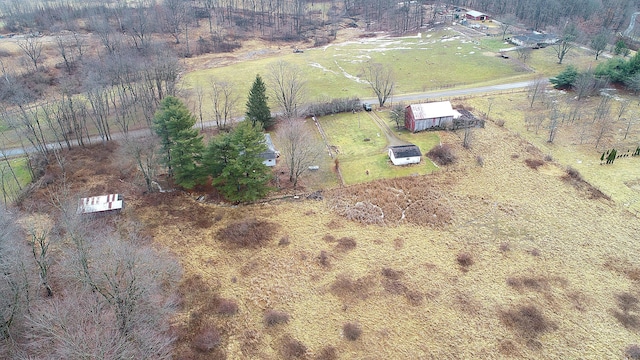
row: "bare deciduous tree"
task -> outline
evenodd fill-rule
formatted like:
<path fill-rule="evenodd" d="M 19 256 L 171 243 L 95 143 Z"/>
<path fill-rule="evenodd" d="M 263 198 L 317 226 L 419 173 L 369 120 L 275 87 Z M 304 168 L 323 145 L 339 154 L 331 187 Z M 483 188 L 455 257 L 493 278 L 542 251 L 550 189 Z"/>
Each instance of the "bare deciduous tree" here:
<path fill-rule="evenodd" d="M 160 163 L 160 154 L 159 139 L 155 136 L 151 136 L 143 138 L 126 139 L 126 151 L 133 159 L 141 173 L 145 183 L 148 192 L 154 192 L 153 183 L 156 179 L 157 170 Z"/>
<path fill-rule="evenodd" d="M 530 99 L 530 107 L 532 107 L 538 95 L 544 92 L 548 84 L 548 79 L 543 76 L 536 76 L 527 89 L 528 95 Z"/>
<path fill-rule="evenodd" d="M 37 37 L 33 36 L 28 36 L 23 40 L 18 40 L 17 44 L 23 52 L 28 58 L 33 66 L 36 73 L 39 69 L 38 66 L 42 59 L 43 44 L 41 39 Z"/>
<path fill-rule="evenodd" d="M 378 63 L 373 63 L 369 62 L 362 69 L 363 73 L 363 77 L 370 86 L 378 98 L 379 106 L 383 107 L 387 99 L 392 95 L 395 85 L 395 79 L 393 71 L 389 65 L 385 65 Z"/>
<path fill-rule="evenodd" d="M 282 156 L 289 170 L 289 179 L 293 184 L 294 188 L 297 187 L 299 177 L 311 166 L 316 165 L 318 160 L 323 152 L 323 145 L 313 134 L 303 120 L 289 119 L 279 128 L 278 137 L 280 141 L 280 148 Z"/>
<path fill-rule="evenodd" d="M 231 121 L 234 109 L 239 99 L 233 91 L 233 84 L 225 82 L 219 81 L 212 77 L 210 80 L 211 92 L 210 94 L 216 125 L 220 129 L 226 129 Z"/>
<path fill-rule="evenodd" d="M 294 65 L 283 61 L 278 61 L 270 66 L 269 71 L 269 82 L 271 93 L 278 104 L 283 110 L 283 115 L 287 118 L 296 117 L 298 107 L 304 99 L 305 93 L 305 83 L 301 69 Z"/>

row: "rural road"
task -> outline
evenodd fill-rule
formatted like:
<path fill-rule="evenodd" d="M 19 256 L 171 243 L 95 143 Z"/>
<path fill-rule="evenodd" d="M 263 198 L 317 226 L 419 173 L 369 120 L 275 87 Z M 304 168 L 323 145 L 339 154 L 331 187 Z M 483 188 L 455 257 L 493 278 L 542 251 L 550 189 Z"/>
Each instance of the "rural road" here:
<path fill-rule="evenodd" d="M 393 102 L 415 102 L 415 101 L 468 95 L 494 92 L 524 88 L 530 85 L 532 81 L 517 82 L 487 86 L 462 89 L 454 89 L 442 91 L 419 93 L 393 96 L 390 100 Z M 115 133 L 111 135 L 112 140 L 121 140 L 127 138 L 139 138 L 150 134 L 150 129 L 146 129 L 131 130 L 126 135 L 123 133 Z M 0 155 L 11 158 L 21 156 L 27 153 L 32 153 L 37 151 L 34 147 L 29 147 L 25 148 L 12 148 L 0 150 Z M 216 126 L 214 121 L 209 121 L 202 124 L 197 123 L 193 128 L 208 127 Z M 87 143 L 96 144 L 103 141 L 99 136 L 92 136 Z M 63 146 L 57 143 L 49 143 L 46 148 L 53 149 L 59 149 Z M 377 99 L 372 98 L 370 99 L 363 99 L 361 103 L 377 103 Z M 72 146 L 77 146 L 77 142 L 72 141 Z"/>

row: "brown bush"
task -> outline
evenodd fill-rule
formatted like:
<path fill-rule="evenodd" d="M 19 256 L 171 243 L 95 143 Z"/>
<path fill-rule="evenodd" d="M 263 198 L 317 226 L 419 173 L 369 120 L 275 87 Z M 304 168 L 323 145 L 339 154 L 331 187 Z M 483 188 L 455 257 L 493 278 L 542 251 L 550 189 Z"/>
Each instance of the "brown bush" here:
<path fill-rule="evenodd" d="M 288 314 L 284 312 L 271 309 L 266 312 L 264 316 L 264 321 L 265 325 L 269 327 L 274 326 L 279 324 L 288 323 L 289 319 L 289 315 Z"/>
<path fill-rule="evenodd" d="M 201 352 L 209 352 L 216 348 L 221 342 L 221 337 L 219 332 L 216 328 L 211 326 L 208 326 L 192 339 L 192 343 L 193 347 L 197 350 Z"/>
<path fill-rule="evenodd" d="M 330 265 L 330 260 L 328 252 L 324 250 L 322 250 L 319 255 L 318 258 L 318 262 L 324 267 L 329 267 Z"/>
<path fill-rule="evenodd" d="M 567 167 L 566 171 L 565 180 L 572 180 L 579 181 L 583 181 L 583 179 L 579 171 L 571 167 Z"/>
<path fill-rule="evenodd" d="M 218 303 L 217 309 L 216 309 L 218 314 L 223 315 L 235 315 L 238 311 L 238 307 L 237 303 L 233 300 L 229 299 L 220 299 Z"/>
<path fill-rule="evenodd" d="M 290 244 L 290 239 L 288 235 L 284 235 L 279 241 L 278 245 L 281 246 L 286 246 Z"/>
<path fill-rule="evenodd" d="M 384 277 L 393 280 L 397 280 L 401 278 L 404 274 L 402 271 L 397 271 L 391 268 L 383 268 L 381 272 Z"/>
<path fill-rule="evenodd" d="M 326 242 L 335 242 L 336 240 L 334 236 L 330 234 L 326 234 L 323 236 L 323 240 Z"/>
<path fill-rule="evenodd" d="M 344 237 L 339 239 L 338 238 L 338 243 L 335 248 L 339 251 L 346 251 L 354 249 L 357 245 L 357 243 L 354 238 L 348 237 Z"/>
<path fill-rule="evenodd" d="M 504 324 L 510 328 L 514 329 L 518 334 L 526 338 L 534 338 L 543 333 L 552 329 L 552 325 L 536 307 L 532 305 L 521 305 L 516 308 L 500 312 L 500 317 Z"/>
<path fill-rule="evenodd" d="M 500 244 L 499 249 L 502 253 L 507 252 L 511 250 L 510 248 L 510 244 L 508 242 L 504 242 Z"/>
<path fill-rule="evenodd" d="M 640 346 L 636 345 L 637 344 L 632 344 L 627 347 L 625 351 L 625 355 L 628 359 L 633 360 L 640 360 Z"/>
<path fill-rule="evenodd" d="M 524 163 L 530 168 L 536 170 L 537 170 L 537 168 L 543 165 L 544 165 L 544 161 L 537 159 L 525 159 Z"/>
<path fill-rule="evenodd" d="M 318 360 L 334 360 L 338 359 L 338 353 L 336 348 L 332 346 L 326 346 L 316 355 L 315 359 Z"/>
<path fill-rule="evenodd" d="M 344 299 L 366 299 L 370 294 L 374 285 L 373 277 L 367 276 L 353 280 L 351 276 L 347 274 L 341 274 L 337 276 L 335 281 L 330 285 L 330 291 L 335 295 Z"/>
<path fill-rule="evenodd" d="M 435 162 L 440 165 L 446 165 L 453 164 L 457 159 L 452 149 L 449 145 L 445 144 L 440 144 L 433 148 L 426 154 L 429 158 Z"/>
<path fill-rule="evenodd" d="M 246 247 L 255 248 L 262 246 L 272 238 L 277 228 L 275 224 L 266 221 L 254 219 L 248 219 L 233 223 L 224 228 L 220 229 L 217 233 L 217 238 L 235 247 L 248 248 Z"/>
<path fill-rule="evenodd" d="M 456 260 L 460 266 L 464 268 L 468 268 L 469 266 L 473 265 L 474 261 L 470 253 L 464 252 L 462 252 L 457 255 Z"/>
<path fill-rule="evenodd" d="M 346 339 L 353 341 L 357 340 L 361 335 L 362 334 L 362 330 L 359 324 L 351 322 L 343 324 L 343 333 Z"/>
<path fill-rule="evenodd" d="M 283 342 L 281 348 L 281 354 L 284 359 L 299 359 L 305 357 L 307 351 L 307 347 L 303 343 L 298 340 L 294 339 L 290 337 L 286 337 Z"/>

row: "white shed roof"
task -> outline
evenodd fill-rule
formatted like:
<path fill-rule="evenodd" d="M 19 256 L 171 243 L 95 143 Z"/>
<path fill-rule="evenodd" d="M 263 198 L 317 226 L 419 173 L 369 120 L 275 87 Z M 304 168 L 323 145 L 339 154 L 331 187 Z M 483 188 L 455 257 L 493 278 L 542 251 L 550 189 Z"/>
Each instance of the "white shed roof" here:
<path fill-rule="evenodd" d="M 122 195 L 118 194 L 111 194 L 107 195 L 84 198 L 79 199 L 78 210 L 76 211 L 80 214 L 93 213 L 108 211 L 113 210 L 119 210 L 123 208 L 124 204 Z"/>
<path fill-rule="evenodd" d="M 435 102 L 419 104 L 410 105 L 411 110 L 416 120 L 423 119 L 434 118 L 447 117 L 449 116 L 458 117 L 459 113 L 453 109 L 451 103 L 448 101 L 443 101 L 441 102 Z"/>

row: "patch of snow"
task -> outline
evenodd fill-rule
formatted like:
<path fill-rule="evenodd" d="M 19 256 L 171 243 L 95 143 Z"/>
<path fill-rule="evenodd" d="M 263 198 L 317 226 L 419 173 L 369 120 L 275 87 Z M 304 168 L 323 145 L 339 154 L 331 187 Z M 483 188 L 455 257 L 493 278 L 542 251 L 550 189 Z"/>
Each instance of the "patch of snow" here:
<path fill-rule="evenodd" d="M 474 51 L 470 51 L 469 54 L 474 54 L 475 52 Z"/>

